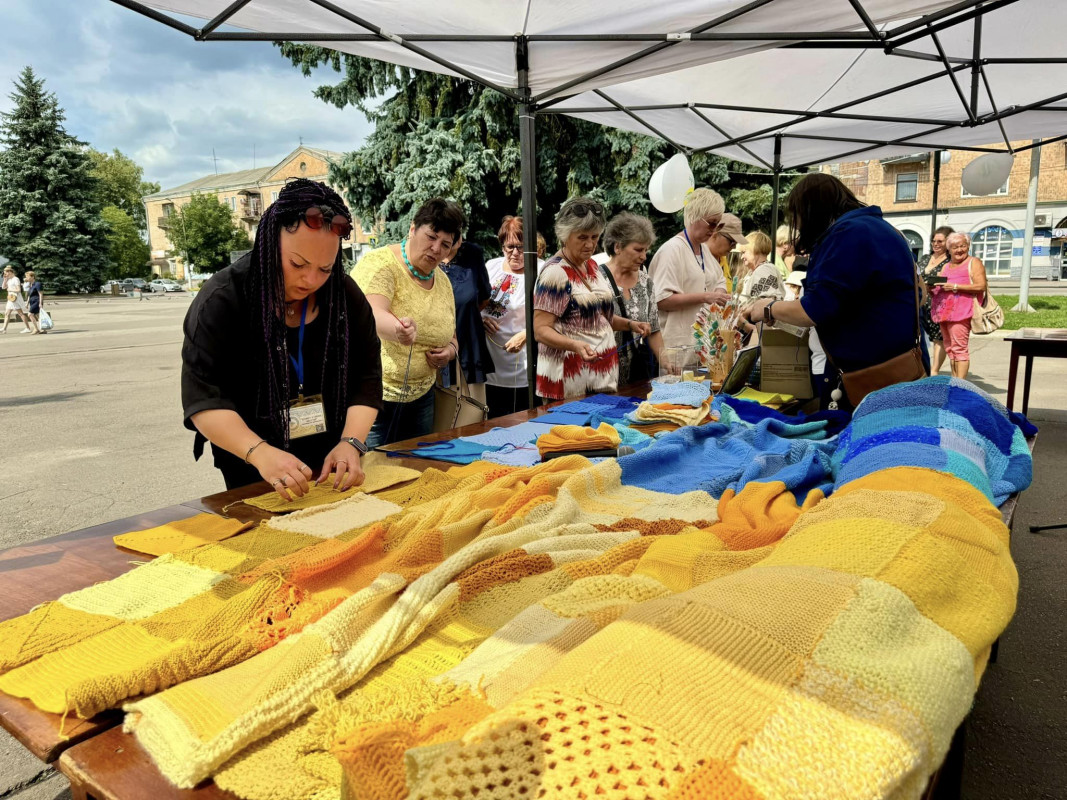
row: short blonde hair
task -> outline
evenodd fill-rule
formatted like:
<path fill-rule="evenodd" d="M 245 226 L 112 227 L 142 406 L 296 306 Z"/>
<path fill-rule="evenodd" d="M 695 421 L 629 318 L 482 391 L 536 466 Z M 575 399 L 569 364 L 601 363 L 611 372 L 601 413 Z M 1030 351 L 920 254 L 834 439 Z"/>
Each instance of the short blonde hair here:
<path fill-rule="evenodd" d="M 768 258 L 773 248 L 772 242 L 769 236 L 761 231 L 754 231 L 744 235 L 748 241 L 748 245 L 740 245 L 741 249 L 749 249 L 754 253 Z"/>
<path fill-rule="evenodd" d="M 775 237 L 775 244 L 780 247 L 791 243 L 789 225 L 783 225 L 778 226 Z"/>
<path fill-rule="evenodd" d="M 27 270 L 25 273 L 25 277 L 27 277 L 34 280 L 36 279 L 35 272 L 32 270 Z"/>
<path fill-rule="evenodd" d="M 721 196 L 713 190 L 705 188 L 697 188 L 686 197 L 684 209 L 684 222 L 687 227 L 700 220 L 725 213 L 725 204 Z"/>

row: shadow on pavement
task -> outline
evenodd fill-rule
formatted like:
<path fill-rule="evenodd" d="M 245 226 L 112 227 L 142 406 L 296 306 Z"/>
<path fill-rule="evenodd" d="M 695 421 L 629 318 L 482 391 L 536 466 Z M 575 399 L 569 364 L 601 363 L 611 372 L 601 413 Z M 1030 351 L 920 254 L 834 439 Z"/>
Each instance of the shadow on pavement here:
<path fill-rule="evenodd" d="M 82 391 L 76 392 L 64 392 L 22 397 L 0 400 L 0 408 L 12 408 L 47 403 L 66 402 L 84 395 L 88 392 Z"/>

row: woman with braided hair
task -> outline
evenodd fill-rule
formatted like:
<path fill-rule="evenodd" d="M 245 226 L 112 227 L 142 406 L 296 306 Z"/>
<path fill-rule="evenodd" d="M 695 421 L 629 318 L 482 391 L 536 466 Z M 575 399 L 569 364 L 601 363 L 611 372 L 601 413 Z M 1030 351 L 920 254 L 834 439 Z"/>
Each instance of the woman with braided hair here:
<path fill-rule="evenodd" d="M 193 457 L 200 458 L 205 441 L 211 441 L 215 466 L 222 471 L 228 489 L 264 479 L 285 499 L 306 494 L 310 481 L 321 482 L 335 471 L 334 488 L 347 489 L 364 481 L 359 457 L 367 450 L 364 442 L 382 404 L 381 366 L 373 313 L 362 291 L 342 268 L 340 242 L 352 232 L 351 214 L 339 196 L 323 184 L 299 178 L 287 184 L 262 217 L 251 252 L 209 279 L 193 302 L 184 321 L 182 396 L 186 427 L 197 431 Z"/>

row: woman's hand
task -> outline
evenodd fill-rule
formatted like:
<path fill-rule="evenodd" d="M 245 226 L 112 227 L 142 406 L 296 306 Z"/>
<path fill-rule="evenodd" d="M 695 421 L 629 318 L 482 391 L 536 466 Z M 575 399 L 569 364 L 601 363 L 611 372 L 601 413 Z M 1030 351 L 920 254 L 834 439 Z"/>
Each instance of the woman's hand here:
<path fill-rule="evenodd" d="M 773 299 L 760 299 L 752 302 L 742 310 L 741 316 L 753 323 L 759 323 L 763 321 L 764 315 L 764 309 Z"/>
<path fill-rule="evenodd" d="M 574 341 L 571 350 L 580 356 L 584 361 L 589 362 L 596 361 L 599 357 L 595 350 L 591 345 L 582 342 Z"/>
<path fill-rule="evenodd" d="M 636 320 L 631 320 L 629 325 L 631 332 L 636 334 L 640 337 L 645 337 L 651 334 L 651 327 L 650 323 Z"/>
<path fill-rule="evenodd" d="M 523 349 L 526 343 L 526 331 L 520 331 L 513 336 L 505 343 L 504 348 L 507 353 L 518 353 Z"/>
<path fill-rule="evenodd" d="M 417 331 L 417 327 L 415 321 L 408 316 L 403 318 L 395 318 L 395 323 L 394 334 L 397 342 L 401 344 L 410 346 L 415 342 Z"/>
<path fill-rule="evenodd" d="M 249 463 L 256 468 L 263 479 L 268 482 L 283 499 L 289 501 L 296 497 L 303 497 L 310 489 L 309 482 L 314 472 L 297 457 L 286 451 L 264 443 L 252 453 Z"/>
<path fill-rule="evenodd" d="M 436 370 L 440 369 L 446 366 L 456 355 L 453 343 L 449 342 L 444 346 L 427 351 L 425 355 L 426 360 L 429 366 Z"/>
<path fill-rule="evenodd" d="M 361 466 L 359 451 L 349 442 L 341 441 L 326 455 L 321 474 L 315 483 L 321 483 L 327 480 L 332 471 L 336 473 L 333 486 L 335 490 L 345 491 L 352 487 L 361 485 L 365 479 L 365 474 Z"/>
<path fill-rule="evenodd" d="M 483 324 L 486 331 L 491 334 L 497 333 L 500 329 L 500 323 L 496 318 L 489 316 L 482 316 Z"/>
<path fill-rule="evenodd" d="M 724 289 L 719 288 L 709 292 L 704 292 L 704 302 L 710 305 L 717 305 L 724 306 L 730 298 L 730 294 Z"/>

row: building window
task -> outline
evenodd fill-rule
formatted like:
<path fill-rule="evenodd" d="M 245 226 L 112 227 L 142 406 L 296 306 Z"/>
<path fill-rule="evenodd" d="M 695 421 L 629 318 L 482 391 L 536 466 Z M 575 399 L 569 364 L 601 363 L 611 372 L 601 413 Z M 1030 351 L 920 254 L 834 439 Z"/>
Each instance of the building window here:
<path fill-rule="evenodd" d="M 162 212 L 164 217 L 169 217 L 174 213 L 175 207 L 173 203 L 165 203 L 162 207 Z"/>
<path fill-rule="evenodd" d="M 909 172 L 907 173 L 899 173 L 896 178 L 896 202 L 916 201 L 917 197 L 918 172 Z"/>
<path fill-rule="evenodd" d="M 277 201 L 279 195 L 279 191 L 271 191 L 270 195 L 271 203 L 273 203 Z"/>
<path fill-rule="evenodd" d="M 1008 194 L 1009 179 L 1005 180 L 1004 184 L 991 194 L 989 195 L 974 195 L 970 194 L 961 186 L 961 198 L 969 198 L 991 196 L 1004 196 Z"/>
<path fill-rule="evenodd" d="M 973 234 L 972 239 L 971 255 L 980 259 L 984 264 L 988 275 L 1010 275 L 1012 257 L 1013 237 L 1010 231 L 1003 227 L 994 225 L 986 227 Z"/>
<path fill-rule="evenodd" d="M 237 208 L 237 196 L 230 196 L 229 201 L 230 207 L 232 211 L 236 212 Z"/>
<path fill-rule="evenodd" d="M 914 258 L 917 260 L 923 251 L 923 240 L 920 234 L 913 231 L 903 230 L 901 232 L 906 240 Z"/>

